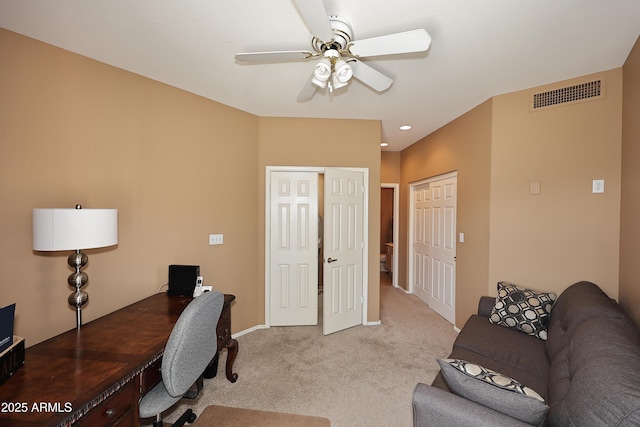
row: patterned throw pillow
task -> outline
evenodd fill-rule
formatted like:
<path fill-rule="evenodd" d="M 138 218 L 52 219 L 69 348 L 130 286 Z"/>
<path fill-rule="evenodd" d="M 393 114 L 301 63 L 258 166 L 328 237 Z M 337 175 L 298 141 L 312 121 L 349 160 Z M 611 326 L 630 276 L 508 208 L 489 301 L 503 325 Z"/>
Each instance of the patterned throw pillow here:
<path fill-rule="evenodd" d="M 538 393 L 514 379 L 478 365 L 459 359 L 437 359 L 448 387 L 453 393 L 529 424 L 540 425 L 544 420 L 549 408 L 545 401 Z"/>
<path fill-rule="evenodd" d="M 509 283 L 503 282 L 497 283 L 498 293 L 489 320 L 492 323 L 518 330 L 526 334 L 531 335 L 543 340 L 547 340 L 547 327 L 551 310 L 556 299 L 555 293 L 537 293 L 529 289 L 523 289 Z"/>

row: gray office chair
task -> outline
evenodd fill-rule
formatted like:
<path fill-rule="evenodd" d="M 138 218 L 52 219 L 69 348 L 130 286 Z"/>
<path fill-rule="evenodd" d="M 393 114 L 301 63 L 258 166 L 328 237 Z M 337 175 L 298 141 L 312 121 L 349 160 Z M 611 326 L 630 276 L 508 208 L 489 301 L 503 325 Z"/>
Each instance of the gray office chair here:
<path fill-rule="evenodd" d="M 207 366 L 217 352 L 217 346 L 216 327 L 223 307 L 224 295 L 216 291 L 204 293 L 189 303 L 180 316 L 173 329 L 165 347 L 161 367 L 162 381 L 143 396 L 140 402 L 140 418 L 156 417 L 153 427 L 163 426 L 162 413 L 179 401 L 189 390 L 193 385 L 201 381 L 201 377 Z M 191 423 L 195 421 L 196 415 L 189 408 L 172 426 L 182 426 L 187 422 Z"/>

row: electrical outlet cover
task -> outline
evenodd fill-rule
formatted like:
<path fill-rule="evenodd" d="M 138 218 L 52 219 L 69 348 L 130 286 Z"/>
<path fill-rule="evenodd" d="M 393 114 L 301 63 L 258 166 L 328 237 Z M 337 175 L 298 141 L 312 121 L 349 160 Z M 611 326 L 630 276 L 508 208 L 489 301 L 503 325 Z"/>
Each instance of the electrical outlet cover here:
<path fill-rule="evenodd" d="M 604 193 L 604 180 L 600 179 L 598 179 L 592 181 L 592 193 Z"/>

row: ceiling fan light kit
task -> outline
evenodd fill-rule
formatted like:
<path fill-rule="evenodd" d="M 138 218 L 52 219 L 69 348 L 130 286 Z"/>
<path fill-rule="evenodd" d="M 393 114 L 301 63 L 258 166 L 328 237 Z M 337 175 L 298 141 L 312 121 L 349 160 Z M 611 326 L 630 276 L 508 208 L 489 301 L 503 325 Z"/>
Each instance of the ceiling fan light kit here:
<path fill-rule="evenodd" d="M 338 51 L 334 49 L 329 49 L 324 52 L 324 58 L 317 63 L 314 69 L 313 76 L 311 82 L 316 86 L 320 88 L 325 88 L 328 86 L 331 93 L 335 89 L 346 86 L 353 75 L 353 71 L 351 67 L 346 61 L 342 59 Z"/>
<path fill-rule="evenodd" d="M 338 59 L 334 65 L 334 75 L 339 82 L 345 83 L 349 81 L 353 75 L 353 70 L 349 64 L 342 59 Z"/>
<path fill-rule="evenodd" d="M 332 65 L 329 59 L 325 58 L 316 64 L 313 74 L 312 83 L 316 86 L 322 88 L 326 87 L 330 76 L 332 72 Z"/>
<path fill-rule="evenodd" d="M 306 60 L 312 58 L 321 58 L 315 66 L 312 74 L 298 96 L 298 101 L 303 102 L 311 99 L 317 90 L 328 88 L 330 92 L 348 85 L 352 77 L 378 92 L 386 91 L 393 83 L 392 79 L 361 61 L 362 58 L 369 57 L 422 52 L 429 49 L 431 39 L 426 30 L 420 29 L 354 41 L 352 27 L 344 17 L 327 14 L 323 0 L 293 0 L 311 33 L 311 46 L 315 53 L 306 50 L 290 51 L 274 51 L 239 53 L 234 58 L 240 62 L 252 62 Z"/>

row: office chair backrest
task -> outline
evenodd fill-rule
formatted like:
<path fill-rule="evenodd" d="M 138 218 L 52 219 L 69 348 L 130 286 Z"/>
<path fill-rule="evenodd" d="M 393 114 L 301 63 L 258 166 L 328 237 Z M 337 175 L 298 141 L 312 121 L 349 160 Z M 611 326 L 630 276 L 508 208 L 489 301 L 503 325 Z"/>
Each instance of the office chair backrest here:
<path fill-rule="evenodd" d="M 168 340 L 164 351 L 161 369 L 163 382 L 168 393 L 174 397 L 182 396 L 199 378 L 215 355 L 217 347 L 216 327 L 224 304 L 224 295 L 216 291 L 204 293 L 189 303 L 180 316 L 173 329 Z"/>

